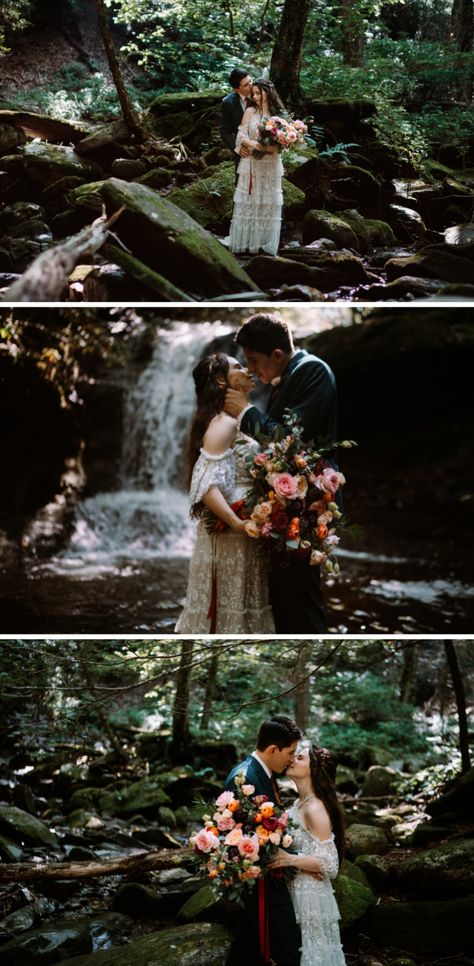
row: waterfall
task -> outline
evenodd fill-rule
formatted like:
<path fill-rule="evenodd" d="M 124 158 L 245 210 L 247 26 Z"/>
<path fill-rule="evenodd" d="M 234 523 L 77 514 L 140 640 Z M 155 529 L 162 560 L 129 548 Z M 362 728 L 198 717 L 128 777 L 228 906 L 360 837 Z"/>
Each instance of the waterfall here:
<path fill-rule="evenodd" d="M 185 488 L 184 446 L 195 401 L 192 369 L 207 347 L 211 352 L 216 344 L 222 348 L 232 331 L 231 326 L 216 322 L 207 324 L 174 323 L 167 328 L 157 329 L 154 347 L 150 361 L 127 392 L 120 473 L 121 487 L 118 491 L 99 493 L 84 500 L 78 509 L 73 534 L 65 558 L 78 558 L 93 564 L 114 557 L 188 556 L 191 551 L 194 527 L 190 519 Z"/>

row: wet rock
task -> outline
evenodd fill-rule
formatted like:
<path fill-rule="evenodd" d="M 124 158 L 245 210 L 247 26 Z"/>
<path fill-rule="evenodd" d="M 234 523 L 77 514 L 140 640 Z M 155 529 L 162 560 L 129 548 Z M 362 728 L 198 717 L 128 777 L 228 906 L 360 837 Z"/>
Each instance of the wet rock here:
<path fill-rule="evenodd" d="M 26 812 L 14 806 L 10 806 L 0 805 L 0 828 L 6 829 L 9 834 L 13 836 L 21 842 L 26 841 L 33 844 L 39 844 L 49 846 L 54 848 L 58 846 L 58 841 L 56 835 L 40 820 Z"/>
<path fill-rule="evenodd" d="M 35 203 L 26 201 L 19 201 L 4 207 L 0 214 L 0 231 L 4 232 L 12 230 L 34 219 L 43 220 L 46 215 L 44 208 Z"/>
<path fill-rule="evenodd" d="M 339 910 L 341 917 L 341 930 L 343 931 L 349 928 L 356 922 L 363 917 L 375 902 L 375 897 L 370 888 L 353 878 L 340 873 L 334 882 L 334 891 Z"/>
<path fill-rule="evenodd" d="M 387 216 L 389 222 L 397 237 L 406 242 L 409 242 L 424 236 L 426 232 L 426 226 L 420 214 L 412 208 L 397 204 L 390 204 Z"/>
<path fill-rule="evenodd" d="M 24 164 L 25 174 L 35 182 L 45 186 L 52 184 L 64 176 L 73 175 L 95 179 L 100 176 L 101 170 L 97 164 L 82 159 L 71 147 L 55 145 L 42 142 L 31 142 L 21 148 Z"/>
<path fill-rule="evenodd" d="M 386 222 L 379 219 L 369 218 L 364 217 L 355 209 L 347 209 L 338 212 L 338 217 L 351 227 L 357 238 L 358 246 L 361 251 L 366 251 L 373 247 L 381 246 L 384 247 L 395 244 L 395 237 L 392 229 Z"/>
<path fill-rule="evenodd" d="M 83 291 L 84 302 L 105 302 L 138 301 L 156 298 L 152 289 L 148 289 L 143 282 L 137 282 L 117 264 L 107 263 L 93 267 L 84 280 Z"/>
<path fill-rule="evenodd" d="M 113 904 L 115 909 L 128 915 L 134 918 L 152 918 L 156 917 L 160 914 L 162 907 L 162 902 L 161 898 L 152 887 L 140 883 L 128 882 L 119 886 L 113 900 Z"/>
<path fill-rule="evenodd" d="M 366 204 L 368 198 L 377 198 L 380 191 L 380 182 L 376 176 L 366 169 L 355 165 L 342 163 L 337 167 L 337 172 L 331 180 L 331 190 L 340 199 L 347 199 L 351 201 L 356 201 L 362 205 Z"/>
<path fill-rule="evenodd" d="M 66 198 L 67 193 L 75 188 L 85 184 L 84 178 L 74 175 L 67 175 L 42 190 L 41 197 L 42 203 L 49 213 L 53 214 L 57 214 L 64 210 L 67 205 Z"/>
<path fill-rule="evenodd" d="M 445 245 L 424 248 L 421 252 L 407 257 L 390 259 L 385 265 L 388 281 L 407 275 L 424 278 L 441 279 L 449 282 L 460 283 L 471 283 L 473 275 L 473 266 L 472 262 L 451 250 Z"/>
<path fill-rule="evenodd" d="M 352 248 L 359 252 L 359 245 L 357 237 L 355 233 L 347 222 L 340 217 L 323 210 L 312 209 L 306 213 L 303 222 L 303 241 L 305 245 L 324 236 L 323 237 L 332 239 L 337 246 Z"/>
<path fill-rule="evenodd" d="M 137 178 L 137 182 L 156 190 L 169 185 L 172 181 L 174 176 L 173 172 L 167 167 L 160 166 L 160 167 L 153 168 Z"/>
<path fill-rule="evenodd" d="M 21 861 L 23 854 L 23 849 L 15 839 L 11 838 L 0 830 L 0 855 L 4 861 L 11 862 L 16 862 Z"/>
<path fill-rule="evenodd" d="M 301 301 L 306 302 L 324 301 L 325 297 L 322 292 L 315 288 L 308 285 L 284 285 L 277 289 L 270 289 L 269 294 L 273 300 L 289 301 L 293 301 L 297 302 Z"/>
<path fill-rule="evenodd" d="M 474 840 L 457 839 L 412 855 L 398 866 L 398 877 L 403 887 L 410 893 L 435 898 L 462 896 L 474 892 Z"/>
<path fill-rule="evenodd" d="M 0 123 L 0 157 L 4 155 L 8 155 L 18 147 L 26 143 L 26 136 L 21 128 L 18 128 L 10 124 Z"/>
<path fill-rule="evenodd" d="M 45 924 L 41 927 L 21 934 L 2 946 L 2 966 L 35 966 L 41 964 L 47 965 L 85 953 L 91 952 L 93 947 L 90 931 L 86 922 L 64 919 Z"/>
<path fill-rule="evenodd" d="M 346 831 L 346 841 L 349 854 L 355 857 L 363 854 L 374 855 L 382 855 L 389 851 L 390 845 L 387 836 L 383 830 L 370 825 L 366 825 L 354 823 Z"/>
<path fill-rule="evenodd" d="M 86 862 L 95 861 L 97 857 L 96 853 L 89 849 L 82 846 L 73 846 L 69 852 L 67 857 L 68 861 L 75 861 Z"/>
<path fill-rule="evenodd" d="M 132 921 L 130 917 L 117 912 L 105 912 L 89 921 L 89 926 L 93 943 L 93 947 L 94 951 L 110 948 L 111 942 L 120 938 L 129 928 Z"/>
<path fill-rule="evenodd" d="M 472 922 L 474 915 L 474 895 L 464 898 L 441 901 L 400 902 L 387 899 L 371 909 L 364 919 L 363 928 L 364 934 L 374 942 L 382 945 L 415 953 L 436 954 L 436 958 L 445 955 L 453 956 L 458 953 L 468 954 L 474 950 L 474 935 L 472 929 Z"/>
<path fill-rule="evenodd" d="M 397 300 L 407 300 L 431 298 L 437 295 L 443 287 L 444 283 L 441 279 L 427 279 L 408 276 L 402 276 L 385 285 L 381 284 L 373 284 L 364 289 L 364 297 L 370 301 L 388 300 L 392 299 Z"/>
<path fill-rule="evenodd" d="M 358 789 L 358 783 L 354 771 L 346 766 L 338 764 L 337 768 L 336 777 L 336 787 L 339 792 L 346 792 L 353 795 Z"/>
<path fill-rule="evenodd" d="M 360 258 L 346 250 L 335 252 L 328 251 L 312 246 L 282 249 L 278 257 L 260 255 L 253 258 L 247 267 L 248 272 L 262 288 L 267 289 L 276 284 L 306 284 L 324 291 L 330 291 L 342 285 L 369 283 L 370 279 Z"/>
<path fill-rule="evenodd" d="M 25 906 L 11 913 L 1 920 L 0 925 L 0 936 L 6 935 L 10 937 L 20 934 L 32 928 L 34 924 L 35 915 L 32 906 Z"/>
<path fill-rule="evenodd" d="M 144 843 L 155 846 L 159 848 L 179 848 L 181 844 L 171 833 L 163 829 L 154 827 L 151 827 L 140 833 L 140 840 Z"/>
<path fill-rule="evenodd" d="M 9 227 L 9 236 L 12 238 L 23 238 L 44 243 L 52 243 L 53 237 L 48 225 L 43 221 L 37 218 L 32 218 L 22 222 L 14 227 Z"/>
<path fill-rule="evenodd" d="M 131 966 L 167 966 L 221 966 L 225 961 L 230 948 L 231 938 L 227 930 L 221 925 L 206 923 L 194 923 L 166 929 L 148 935 L 122 948 L 118 947 L 89 956 L 81 956 L 69 962 L 71 966 Z"/>
<path fill-rule="evenodd" d="M 119 158 L 114 160 L 111 166 L 111 171 L 114 176 L 118 178 L 121 178 L 127 181 L 136 179 L 143 175 L 147 172 L 147 166 L 145 162 L 139 159 L 133 159 Z"/>
<path fill-rule="evenodd" d="M 161 824 L 172 828 L 176 828 L 177 824 L 176 816 L 174 811 L 170 808 L 165 806 L 161 806 L 158 811 L 158 817 Z"/>
<path fill-rule="evenodd" d="M 83 209 L 92 215 L 97 216 L 101 214 L 103 205 L 102 198 L 102 189 L 105 181 L 89 181 L 79 185 L 66 192 L 65 199 L 68 205 L 72 208 L 76 208 Z"/>
<path fill-rule="evenodd" d="M 369 797 L 375 797 L 388 795 L 392 792 L 401 776 L 399 772 L 392 768 L 386 766 L 372 765 L 368 770 L 365 776 L 362 789 L 363 795 Z"/>
<path fill-rule="evenodd" d="M 444 231 L 444 235 L 447 245 L 466 247 L 474 247 L 474 223 L 470 222 L 464 224 L 456 225 L 448 228 Z"/>

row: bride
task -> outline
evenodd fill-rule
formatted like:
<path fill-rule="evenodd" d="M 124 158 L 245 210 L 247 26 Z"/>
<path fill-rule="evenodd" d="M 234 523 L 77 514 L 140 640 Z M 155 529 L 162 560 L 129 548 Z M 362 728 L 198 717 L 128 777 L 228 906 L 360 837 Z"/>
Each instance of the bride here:
<path fill-rule="evenodd" d="M 228 243 L 231 251 L 257 253 L 261 250 L 272 255 L 277 255 L 280 237 L 283 199 L 281 183 L 283 172 L 281 157 L 276 144 L 264 145 L 258 141 L 258 127 L 262 117 L 280 114 L 284 107 L 272 83 L 268 80 L 260 79 L 252 84 L 252 98 L 255 106 L 248 107 L 245 111 L 236 137 L 235 150 L 238 154 L 242 146 L 250 150 L 250 156 L 241 159 L 238 168 L 238 179 L 234 197 L 234 206 Z"/>
<path fill-rule="evenodd" d="M 222 353 L 216 353 L 202 358 L 193 371 L 197 400 L 197 407 L 190 430 L 188 453 L 191 515 L 198 518 L 197 537 L 191 561 L 187 592 L 183 611 L 174 629 L 181 634 L 194 633 L 249 634 L 274 632 L 274 622 L 268 598 L 268 579 L 264 563 L 257 552 L 256 543 L 246 535 L 244 522 L 231 506 L 244 498 L 252 482 L 246 462 L 247 455 L 258 450 L 258 443 L 239 431 L 236 420 L 223 411 L 226 388 L 243 390 L 248 395 L 254 388 L 253 379 L 237 360 Z M 223 523 L 218 533 L 208 533 L 208 516 Z"/>
<path fill-rule="evenodd" d="M 335 758 L 329 750 L 314 745 L 300 751 L 286 773 L 296 784 L 299 796 L 289 813 L 296 829 L 292 828 L 294 854 L 278 849 L 278 856 L 271 865 L 275 868 L 289 866 L 298 870 L 289 887 L 302 936 L 301 966 L 344 966 L 345 960 L 341 945 L 338 921 L 340 917 L 330 880 L 336 877 L 343 856 L 344 842 L 343 821 L 335 790 Z"/>

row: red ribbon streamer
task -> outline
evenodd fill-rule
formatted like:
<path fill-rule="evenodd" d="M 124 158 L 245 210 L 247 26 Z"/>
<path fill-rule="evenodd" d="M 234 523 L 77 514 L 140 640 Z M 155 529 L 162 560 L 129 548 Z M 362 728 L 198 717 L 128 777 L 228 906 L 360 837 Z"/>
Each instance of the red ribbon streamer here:
<path fill-rule="evenodd" d="M 249 159 L 249 195 L 253 194 L 252 193 L 253 182 L 252 173 L 252 166 L 251 159 Z"/>
<path fill-rule="evenodd" d="M 268 964 L 270 961 L 270 939 L 269 926 L 268 903 L 268 887 L 265 879 L 258 879 L 258 904 L 259 926 L 259 931 L 260 951 L 262 964 Z"/>
<path fill-rule="evenodd" d="M 210 632 L 212 634 L 216 632 L 217 620 L 217 584 L 216 561 L 216 538 L 212 537 L 212 565 L 211 588 L 211 597 L 210 604 L 207 616 L 211 621 Z"/>

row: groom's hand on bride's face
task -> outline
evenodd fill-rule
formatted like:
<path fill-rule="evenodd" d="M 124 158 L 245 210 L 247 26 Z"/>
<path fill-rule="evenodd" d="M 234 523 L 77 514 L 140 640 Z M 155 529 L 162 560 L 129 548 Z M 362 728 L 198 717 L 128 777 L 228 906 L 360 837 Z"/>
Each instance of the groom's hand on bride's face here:
<path fill-rule="evenodd" d="M 241 412 L 248 404 L 248 396 L 241 390 L 228 388 L 226 391 L 224 406 L 225 411 L 230 415 L 237 419 Z"/>

